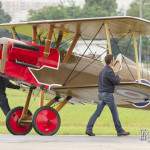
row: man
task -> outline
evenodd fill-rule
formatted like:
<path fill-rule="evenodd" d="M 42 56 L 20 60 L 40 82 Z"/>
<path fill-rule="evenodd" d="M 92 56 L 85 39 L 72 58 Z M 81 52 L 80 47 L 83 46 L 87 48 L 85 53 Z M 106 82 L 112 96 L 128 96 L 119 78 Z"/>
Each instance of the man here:
<path fill-rule="evenodd" d="M 92 130 L 95 123 L 97 119 L 100 115 L 105 105 L 109 105 L 108 106 L 111 112 L 113 119 L 114 123 L 117 133 L 118 136 L 129 135 L 129 132 L 124 131 L 124 130 L 121 125 L 118 114 L 117 108 L 115 104 L 113 95 L 115 87 L 116 84 L 117 86 L 120 82 L 120 79 L 118 75 L 115 75 L 114 71 L 113 70 L 114 62 L 113 57 L 114 56 L 109 54 L 105 56 L 105 61 L 106 65 L 105 66 L 102 70 L 99 76 L 99 84 L 99 99 L 101 100 L 97 106 L 97 108 L 93 115 L 91 117 L 87 125 L 86 134 L 90 136 L 95 136 L 95 135 Z"/>
<path fill-rule="evenodd" d="M 20 86 L 16 85 L 15 85 L 8 80 L 8 79 L 1 76 L 0 77 L 0 106 L 4 114 L 7 115 L 7 114 L 10 110 L 10 107 L 8 103 L 8 99 L 7 99 L 5 91 L 6 91 L 6 88 L 19 89 L 20 89 Z"/>

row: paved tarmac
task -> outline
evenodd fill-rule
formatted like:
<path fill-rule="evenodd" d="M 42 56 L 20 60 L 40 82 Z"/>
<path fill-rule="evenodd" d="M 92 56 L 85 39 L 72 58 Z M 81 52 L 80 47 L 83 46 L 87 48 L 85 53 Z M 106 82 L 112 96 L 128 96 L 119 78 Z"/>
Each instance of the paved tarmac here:
<path fill-rule="evenodd" d="M 143 141 L 141 141 L 139 136 L 117 137 L 115 136 L 97 136 L 93 137 L 83 136 L 44 136 L 32 135 L 22 136 L 4 135 L 0 135 L 0 149 L 3 150 L 150 150 L 150 142 L 149 140 Z"/>

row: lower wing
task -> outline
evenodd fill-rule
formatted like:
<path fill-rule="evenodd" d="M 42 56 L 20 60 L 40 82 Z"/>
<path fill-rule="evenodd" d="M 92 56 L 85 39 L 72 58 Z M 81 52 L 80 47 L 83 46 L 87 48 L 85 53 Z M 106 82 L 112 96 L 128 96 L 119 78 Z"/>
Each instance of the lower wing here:
<path fill-rule="evenodd" d="M 118 106 L 123 107 L 139 109 L 150 109 L 150 85 L 144 84 L 145 83 L 129 82 L 122 82 L 121 84 L 117 86 L 114 93 L 115 101 Z M 54 88 L 55 92 L 63 96 L 66 95 L 72 96 L 74 97 L 73 99 L 81 103 L 97 103 L 99 102 L 98 97 L 98 86 L 96 85 L 90 85 L 88 86 L 81 86 L 75 87 L 77 86 L 71 87 L 64 86 L 62 87 L 56 87 Z"/>

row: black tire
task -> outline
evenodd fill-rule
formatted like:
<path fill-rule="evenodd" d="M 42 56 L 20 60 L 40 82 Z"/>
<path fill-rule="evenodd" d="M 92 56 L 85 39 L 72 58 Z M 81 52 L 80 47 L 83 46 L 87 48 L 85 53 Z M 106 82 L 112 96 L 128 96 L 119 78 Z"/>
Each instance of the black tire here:
<path fill-rule="evenodd" d="M 43 106 L 41 107 L 35 111 L 35 112 L 32 119 L 32 125 L 36 133 L 38 133 L 40 135 L 51 136 L 55 134 L 56 134 L 60 127 L 61 123 L 60 115 L 59 114 L 54 108 L 47 106 Z M 57 121 L 57 125 L 55 129 L 52 131 L 48 131 L 46 134 L 45 132 L 40 130 L 39 126 L 36 121 L 38 118 L 36 117 L 41 117 L 43 116 L 39 116 L 42 111 L 46 111 L 45 110 L 49 111 L 55 114 L 57 116 L 55 116 Z M 44 127 L 44 122 L 43 124 L 43 129 Z M 48 118 L 49 120 L 50 122 L 50 118 Z"/>
<path fill-rule="evenodd" d="M 18 121 L 20 117 L 20 113 L 22 112 L 23 108 L 24 107 L 16 107 L 9 111 L 6 117 L 6 126 L 9 132 L 14 135 L 25 135 L 29 133 L 32 129 L 32 123 L 29 123 L 19 124 Z M 30 112 L 28 109 L 28 114 L 32 116 L 31 110 Z M 13 127 L 15 124 L 16 128 L 16 129 Z M 18 115 L 17 113 L 18 111 Z"/>

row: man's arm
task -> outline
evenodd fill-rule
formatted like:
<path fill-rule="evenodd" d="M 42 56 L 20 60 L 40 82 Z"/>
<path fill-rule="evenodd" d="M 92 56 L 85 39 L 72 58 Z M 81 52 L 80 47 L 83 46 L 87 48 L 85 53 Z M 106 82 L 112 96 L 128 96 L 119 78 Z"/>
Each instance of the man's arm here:
<path fill-rule="evenodd" d="M 120 82 L 120 78 L 117 74 L 116 76 L 113 70 L 110 70 L 109 72 L 108 70 L 107 77 L 109 80 L 110 81 L 111 81 L 113 85 L 118 85 Z"/>

